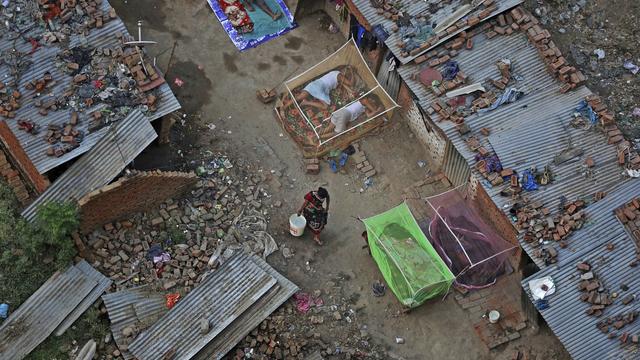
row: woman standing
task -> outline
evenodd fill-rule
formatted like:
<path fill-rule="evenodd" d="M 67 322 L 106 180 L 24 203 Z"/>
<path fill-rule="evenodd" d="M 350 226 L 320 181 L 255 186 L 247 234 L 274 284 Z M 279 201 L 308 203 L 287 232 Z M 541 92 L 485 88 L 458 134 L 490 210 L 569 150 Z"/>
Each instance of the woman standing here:
<path fill-rule="evenodd" d="M 327 222 L 327 217 L 329 208 L 330 198 L 327 190 L 320 186 L 317 191 L 312 191 L 306 194 L 304 198 L 304 202 L 297 215 L 303 215 L 307 221 L 307 227 L 314 233 L 314 241 L 319 245 L 323 244 L 319 236 Z M 323 206 L 326 200 L 326 207 Z"/>

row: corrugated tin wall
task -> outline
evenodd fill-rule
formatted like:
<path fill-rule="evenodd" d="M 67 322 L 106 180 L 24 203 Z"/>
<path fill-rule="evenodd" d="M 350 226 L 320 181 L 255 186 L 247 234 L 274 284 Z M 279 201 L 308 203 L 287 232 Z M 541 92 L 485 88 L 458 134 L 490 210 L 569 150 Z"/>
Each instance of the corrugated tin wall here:
<path fill-rule="evenodd" d="M 467 183 L 471 175 L 471 171 L 467 162 L 457 150 L 454 146 L 452 142 L 447 140 L 446 148 L 443 163 L 442 171 L 444 173 L 454 186 L 458 186 Z"/>

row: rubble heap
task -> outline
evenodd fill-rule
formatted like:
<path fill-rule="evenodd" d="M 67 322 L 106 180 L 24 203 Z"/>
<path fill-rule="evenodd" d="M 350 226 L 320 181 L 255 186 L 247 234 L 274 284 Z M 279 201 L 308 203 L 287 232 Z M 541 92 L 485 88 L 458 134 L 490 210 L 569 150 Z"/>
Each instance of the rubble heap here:
<path fill-rule="evenodd" d="M 269 196 L 261 183 L 265 180 L 260 176 L 243 176 L 240 181 L 231 172 L 231 163 L 226 159 L 217 159 L 209 164 L 209 169 L 199 168 L 202 178 L 193 190 L 185 198 L 177 200 L 168 199 L 157 208 L 145 213 L 139 213 L 127 219 L 108 224 L 79 240 L 86 246 L 95 267 L 108 276 L 119 286 L 127 287 L 148 284 L 160 285 L 166 290 L 178 287 L 188 292 L 201 281 L 203 272 L 209 267 L 215 267 L 235 249 L 241 248 L 266 256 L 277 249 L 276 243 L 266 231 L 268 211 L 262 205 L 262 199 Z"/>
<path fill-rule="evenodd" d="M 578 288 L 582 294 L 581 294 L 580 299 L 584 302 L 586 302 L 591 305 L 586 311 L 587 315 L 598 317 L 602 315 L 605 308 L 613 303 L 613 296 L 609 292 L 609 291 L 597 277 L 595 273 L 589 264 L 584 262 L 578 264 L 577 268 L 581 273 Z"/>

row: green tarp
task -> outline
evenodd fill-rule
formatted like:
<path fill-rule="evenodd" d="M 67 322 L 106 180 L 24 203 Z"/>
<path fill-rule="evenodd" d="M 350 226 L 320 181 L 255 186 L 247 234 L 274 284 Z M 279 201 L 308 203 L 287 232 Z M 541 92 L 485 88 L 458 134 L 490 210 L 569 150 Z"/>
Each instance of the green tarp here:
<path fill-rule="evenodd" d="M 383 213 L 363 220 L 368 234 L 368 240 L 372 255 L 379 267 L 388 286 L 404 306 L 415 307 L 429 299 L 446 293 L 454 280 L 454 276 L 432 246 L 427 238 L 420 228 L 406 203 L 404 203 Z"/>

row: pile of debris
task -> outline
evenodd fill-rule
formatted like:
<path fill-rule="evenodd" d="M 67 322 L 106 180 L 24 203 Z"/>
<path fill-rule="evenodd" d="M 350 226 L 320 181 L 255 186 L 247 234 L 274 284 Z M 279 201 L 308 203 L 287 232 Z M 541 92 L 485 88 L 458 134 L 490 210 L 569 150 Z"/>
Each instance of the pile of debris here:
<path fill-rule="evenodd" d="M 553 242 L 558 244 L 562 248 L 567 248 L 566 239 L 572 232 L 581 228 L 586 220 L 586 216 L 583 210 L 587 205 L 587 201 L 580 199 L 573 202 L 561 205 L 561 212 L 555 215 L 550 215 L 550 209 L 543 206 L 542 202 L 538 201 L 533 203 L 519 202 L 512 207 L 511 212 L 516 218 L 516 228 L 526 231 L 522 238 L 534 247 L 538 247 L 548 242 Z M 542 259 L 548 264 L 557 262 L 557 251 L 550 245 L 536 250 L 537 256 Z"/>
<path fill-rule="evenodd" d="M 87 35 L 90 30 L 94 28 L 100 29 L 108 22 L 117 18 L 117 14 L 113 8 L 109 6 L 104 10 L 106 0 L 37 0 L 42 14 L 42 19 L 45 23 L 48 31 L 44 35 L 44 39 L 47 43 L 60 42 L 67 40 L 73 34 L 82 34 Z"/>
<path fill-rule="evenodd" d="M 616 316 L 606 318 L 600 321 L 596 324 L 597 328 L 603 332 L 603 333 L 608 334 L 609 338 L 613 339 L 619 336 L 610 330 L 621 330 L 627 325 L 634 322 L 637 319 L 640 312 L 636 311 L 629 311 L 629 312 L 616 315 Z M 629 334 L 625 332 L 620 337 L 621 344 L 626 344 L 628 339 L 633 343 L 638 343 L 638 336 L 634 335 L 629 339 Z"/>
<path fill-rule="evenodd" d="M 591 306 L 586 311 L 587 315 L 598 317 L 602 315 L 605 308 L 613 303 L 614 295 L 609 293 L 609 291 L 597 277 L 590 265 L 586 262 L 582 262 L 577 265 L 578 270 L 581 272 L 578 288 L 582 293 L 580 299 L 584 302 L 588 302 Z"/>
<path fill-rule="evenodd" d="M 191 193 L 181 200 L 167 200 L 156 209 L 134 215 L 127 219 L 107 224 L 80 240 L 89 248 L 95 266 L 121 286 L 126 287 L 145 284 L 160 284 L 166 290 L 179 287 L 188 291 L 201 281 L 205 270 L 211 267 L 215 267 L 235 250 L 244 249 L 265 257 L 277 249 L 277 245 L 267 231 L 268 214 L 260 199 L 270 197 L 261 183 L 264 179 L 259 176 L 246 176 L 240 181 L 231 173 L 232 164 L 226 159 L 219 158 L 209 163 L 209 169 L 201 166 L 198 171 L 202 178 Z"/>

